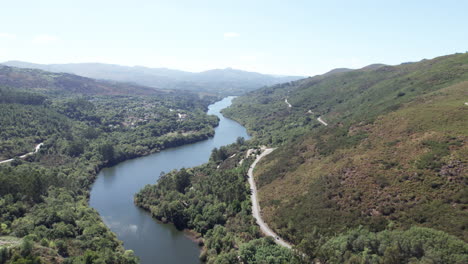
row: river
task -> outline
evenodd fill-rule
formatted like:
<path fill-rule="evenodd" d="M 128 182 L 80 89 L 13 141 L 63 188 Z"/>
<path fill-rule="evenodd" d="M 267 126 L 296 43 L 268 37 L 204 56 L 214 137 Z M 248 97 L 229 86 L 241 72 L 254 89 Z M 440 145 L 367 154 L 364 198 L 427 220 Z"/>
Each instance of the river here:
<path fill-rule="evenodd" d="M 161 172 L 168 172 L 174 169 L 193 167 L 207 162 L 213 148 L 227 145 L 234 142 L 239 137 L 249 138 L 245 128 L 236 122 L 223 117 L 220 111 L 230 105 L 233 97 L 228 97 L 209 106 L 208 114 L 217 115 L 220 119 L 219 125 L 215 130 L 215 137 L 200 142 L 166 150 L 147 156 L 126 161 L 112 167 L 103 169 L 99 174 L 91 190 L 90 205 L 98 211 L 106 224 L 124 243 L 125 249 L 132 249 L 140 259 L 142 264 L 162 263 L 167 264 L 181 264 L 200 263 L 199 258 L 200 248 L 182 232 L 175 229 L 173 225 L 157 222 L 145 211 L 135 206 L 133 202 L 133 196 L 147 184 L 155 184 Z"/>

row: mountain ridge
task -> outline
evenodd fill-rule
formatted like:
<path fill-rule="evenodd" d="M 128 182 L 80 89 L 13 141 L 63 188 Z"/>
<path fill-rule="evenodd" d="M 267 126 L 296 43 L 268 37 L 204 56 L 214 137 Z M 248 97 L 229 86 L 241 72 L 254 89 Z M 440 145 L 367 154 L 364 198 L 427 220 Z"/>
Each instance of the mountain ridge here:
<path fill-rule="evenodd" d="M 59 64 L 39 64 L 20 61 L 8 61 L 0 64 L 21 68 L 29 68 L 40 69 L 53 72 L 61 72 L 70 73 L 96 79 L 110 80 L 137 84 L 162 89 L 178 89 L 205 92 L 228 95 L 237 95 L 265 86 L 292 81 L 304 78 L 303 76 L 278 76 L 247 71 L 229 68 L 221 69 L 215 69 L 198 72 L 190 72 L 165 68 L 153 68 L 141 66 L 129 66 L 101 63 L 81 63 Z"/>

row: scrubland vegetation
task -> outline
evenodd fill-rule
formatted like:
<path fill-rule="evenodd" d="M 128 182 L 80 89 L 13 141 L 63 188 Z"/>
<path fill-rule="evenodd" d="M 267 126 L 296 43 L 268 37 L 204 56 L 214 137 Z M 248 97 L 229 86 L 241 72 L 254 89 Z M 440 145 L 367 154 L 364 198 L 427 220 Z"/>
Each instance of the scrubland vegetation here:
<path fill-rule="evenodd" d="M 464 104 L 468 99 L 468 54 L 457 54 L 418 62 L 392 66 L 379 65 L 358 70 L 311 78 L 258 90 L 236 99 L 224 114 L 244 124 L 260 143 L 280 147 L 261 162 L 255 172 L 263 214 L 270 226 L 308 256 L 326 263 L 464 263 L 468 261 L 467 231 L 467 175 L 466 171 L 468 107 Z M 320 116 L 330 125 L 324 127 L 315 119 Z M 291 104 L 291 109 L 283 102 L 286 97 Z"/>

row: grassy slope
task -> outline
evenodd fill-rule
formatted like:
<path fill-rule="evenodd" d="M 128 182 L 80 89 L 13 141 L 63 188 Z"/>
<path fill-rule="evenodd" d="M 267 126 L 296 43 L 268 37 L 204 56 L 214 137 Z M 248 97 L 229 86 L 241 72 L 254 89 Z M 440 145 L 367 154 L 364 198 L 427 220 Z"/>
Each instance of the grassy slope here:
<path fill-rule="evenodd" d="M 260 191 L 261 206 L 268 223 L 283 236 L 298 244 L 317 233 L 326 236 L 331 236 L 361 224 L 375 231 L 419 225 L 439 229 L 468 241 L 466 227 L 467 211 L 466 164 L 468 155 L 466 146 L 468 107 L 464 104 L 468 99 L 468 54 L 458 54 L 394 67 L 386 66 L 306 79 L 298 82 L 266 88 L 239 98 L 225 113 L 246 125 L 262 142 L 282 146 L 261 163 L 256 173 Z M 314 119 L 321 116 L 332 125 L 326 127 L 320 126 Z M 285 97 L 294 107 L 288 108 L 284 102 Z"/>
<path fill-rule="evenodd" d="M 281 232 L 293 240 L 305 231 L 311 232 L 314 226 L 320 227 L 324 233 L 342 231 L 346 228 L 361 224 L 368 225 L 378 230 L 388 225 L 392 220 L 398 226 L 409 226 L 415 224 L 440 229 L 467 240 L 466 221 L 468 215 L 466 211 L 466 165 L 467 149 L 465 144 L 467 132 L 466 125 L 468 109 L 460 103 L 459 94 L 468 88 L 468 82 L 444 90 L 448 94 L 428 96 L 424 103 L 409 107 L 379 118 L 372 124 L 352 128 L 353 133 L 364 130 L 368 134 L 367 138 L 354 147 L 338 150 L 324 157 L 317 148 L 318 139 L 312 137 L 304 139 L 300 144 L 289 145 L 290 151 L 279 151 L 257 171 L 263 210 L 266 217 Z M 277 165 L 289 156 L 291 151 L 303 159 L 297 162 L 291 161 L 294 169 L 281 174 L 276 173 L 279 169 Z M 448 151 L 440 151 L 429 145 L 435 141 Z M 433 129 L 435 123 L 443 125 Z"/>

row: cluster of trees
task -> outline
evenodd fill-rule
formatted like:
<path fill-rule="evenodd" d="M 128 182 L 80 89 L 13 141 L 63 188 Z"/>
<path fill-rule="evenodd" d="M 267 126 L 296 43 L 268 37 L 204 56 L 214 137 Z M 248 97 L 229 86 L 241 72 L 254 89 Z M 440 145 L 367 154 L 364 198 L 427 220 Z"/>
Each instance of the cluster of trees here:
<path fill-rule="evenodd" d="M 270 237 L 255 239 L 241 245 L 239 251 L 239 256 L 241 260 L 245 263 L 254 264 L 279 264 L 288 263 L 292 264 L 307 263 L 300 254 L 296 254 L 292 251 L 283 247 L 277 246 L 274 242 L 274 238 Z"/>
<path fill-rule="evenodd" d="M 344 234 L 331 239 L 321 246 L 318 253 L 322 259 L 328 263 L 367 263 L 371 264 L 390 263 L 447 263 L 460 264 L 468 262 L 468 245 L 455 237 L 447 234 L 443 232 L 428 228 L 414 227 L 406 231 L 396 230 L 386 230 L 381 232 L 375 233 L 362 228 L 353 229 Z"/>
<path fill-rule="evenodd" d="M 22 200 L 20 194 L 16 195 L 9 194 L 2 197 L 0 202 L 4 208 L 0 220 L 4 224 L 0 232 L 22 238 L 22 243 L 20 248 L 5 249 L 5 259 L 10 256 L 13 263 L 39 263 L 37 255 L 41 255 L 40 252 L 47 251 L 47 262 L 54 263 L 59 263 L 66 259 L 65 263 L 137 263 L 136 257 L 129 251 L 124 251 L 116 237 L 101 221 L 98 213 L 87 205 L 87 196 L 77 194 L 63 188 L 52 187 L 48 189 L 47 196 L 42 196 L 43 201 L 32 206 Z M 82 261 L 92 255 L 96 262 L 84 262 Z M 31 262 L 19 262 L 20 256 L 29 260 Z M 26 243 L 29 249 L 25 254 L 23 247 Z"/>
<path fill-rule="evenodd" d="M 0 252 L 0 263 L 137 263 L 137 259 L 131 251 L 125 251 L 115 235 L 104 224 L 95 210 L 88 207 L 89 188 L 100 168 L 131 158 L 147 154 L 167 148 L 204 139 L 214 134 L 214 128 L 218 123 L 218 117 L 208 116 L 204 112 L 212 99 L 199 100 L 182 94 L 180 102 L 175 95 L 157 97 L 119 96 L 89 96 L 85 97 L 72 95 L 45 96 L 19 90 L 1 88 L 0 92 L 5 96 L 0 103 L 0 160 L 11 158 L 32 151 L 35 145 L 41 142 L 45 143 L 37 153 L 24 159 L 16 159 L 12 162 L 0 165 L 0 236 L 11 236 L 22 239 L 22 242 L 3 247 Z M 110 124 L 121 124 L 132 118 L 146 118 L 146 121 L 134 126 L 109 127 Z M 188 114 L 183 121 L 173 109 Z M 31 250 L 25 251 L 21 249 L 24 243 Z"/>
<path fill-rule="evenodd" d="M 0 133 L 0 160 L 6 159 L 22 154 L 27 153 L 32 151 L 36 143 L 40 142 L 50 135 L 67 132 L 70 128 L 70 122 L 67 118 L 48 107 L 48 104 L 42 96 L 26 92 L 16 91 L 0 87 L 0 122 L 1 126 Z"/>
<path fill-rule="evenodd" d="M 245 180 L 247 167 L 247 163 L 240 167 L 234 167 L 228 170 L 217 170 L 215 162 L 211 162 L 202 166 L 191 169 L 183 169 L 166 174 L 161 176 L 156 185 L 148 185 L 140 192 L 135 197 L 136 204 L 150 210 L 154 216 L 161 220 L 172 222 L 180 229 L 189 228 L 198 232 L 204 234 L 216 225 L 224 225 L 227 219 L 236 215 L 241 212 L 248 215 L 248 199 L 249 189 L 247 188 Z"/>
<path fill-rule="evenodd" d="M 0 87 L 0 104 L 13 103 L 17 104 L 30 105 L 39 105 L 43 104 L 47 97 L 42 95 L 30 93 L 28 92 L 18 91 L 12 90 L 14 89 L 8 88 Z"/>
<path fill-rule="evenodd" d="M 83 147 L 86 141 L 100 139 L 115 146 L 120 146 L 121 150 L 116 149 L 112 159 L 105 159 L 112 163 L 147 154 L 167 148 L 195 142 L 213 136 L 215 127 L 219 121 L 216 116 L 207 116 L 204 112 L 205 106 L 201 103 L 192 102 L 184 104 L 184 99 L 177 103 L 162 101 L 158 98 L 147 97 L 121 96 L 111 97 L 94 97 L 89 100 L 82 98 L 74 98 L 55 101 L 53 105 L 60 113 L 72 119 L 81 121 L 77 130 L 81 133 L 74 133 L 70 145 Z M 184 107 L 177 109 L 181 112 L 188 113 L 186 118 L 180 119 L 177 112 L 169 107 Z M 81 153 L 80 149 L 70 148 L 76 155 Z M 196 108 L 184 108 L 192 106 Z"/>
<path fill-rule="evenodd" d="M 10 263 L 13 264 L 39 264 L 43 263 L 39 257 L 35 256 L 33 252 L 34 246 L 34 242 L 29 238 L 24 238 L 18 248 L 13 249 L 6 247 L 0 247 L 0 264 Z"/>

